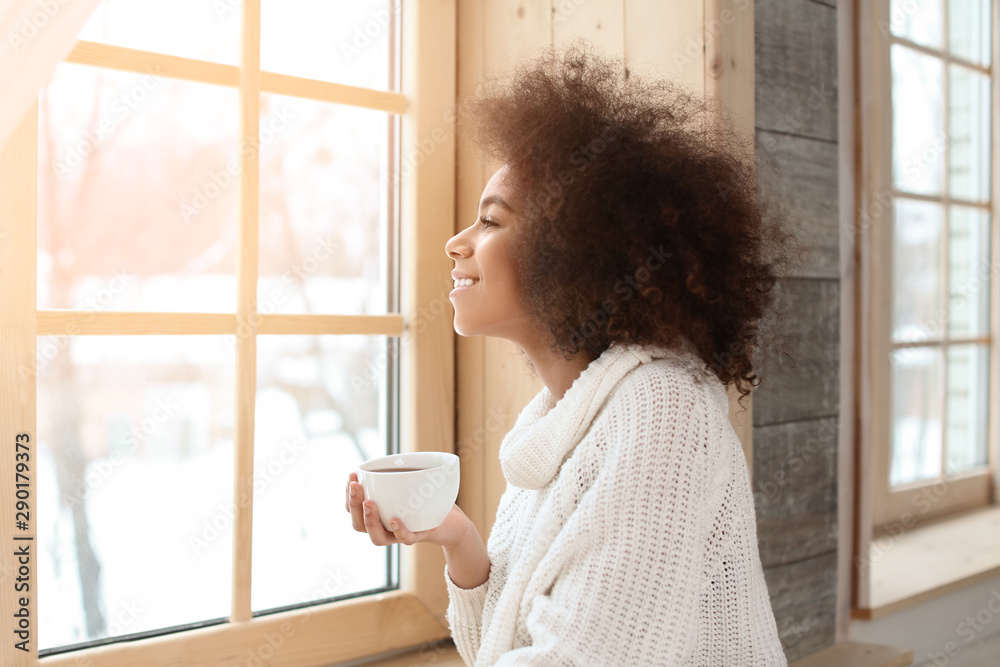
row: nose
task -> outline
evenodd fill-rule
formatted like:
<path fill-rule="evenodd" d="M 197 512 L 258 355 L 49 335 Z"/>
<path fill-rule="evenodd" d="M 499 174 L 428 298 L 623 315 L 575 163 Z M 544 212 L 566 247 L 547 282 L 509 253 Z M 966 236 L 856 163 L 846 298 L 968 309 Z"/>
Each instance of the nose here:
<path fill-rule="evenodd" d="M 460 232 L 452 237 L 445 245 L 446 254 L 452 259 L 457 259 L 468 256 L 469 252 L 469 245 L 463 237 L 464 232 Z"/>

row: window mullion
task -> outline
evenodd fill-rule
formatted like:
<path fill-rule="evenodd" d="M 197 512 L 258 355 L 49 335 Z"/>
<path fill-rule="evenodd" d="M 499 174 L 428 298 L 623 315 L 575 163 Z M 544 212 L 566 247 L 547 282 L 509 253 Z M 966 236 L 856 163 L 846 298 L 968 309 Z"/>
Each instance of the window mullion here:
<path fill-rule="evenodd" d="M 950 346 L 949 329 L 951 324 L 950 315 L 950 179 L 950 102 L 949 91 L 950 51 L 948 17 L 949 13 L 948 0 L 944 0 L 942 7 L 942 103 L 943 129 L 946 139 L 942 150 L 943 172 L 942 203 L 943 208 L 942 253 L 942 272 L 944 323 L 941 334 L 943 343 L 942 348 L 943 375 L 940 394 L 941 419 L 940 479 L 947 478 L 948 430 L 948 404 L 950 365 L 948 361 Z"/>
<path fill-rule="evenodd" d="M 260 57 L 260 0 L 244 0 L 241 8 L 239 103 L 240 171 L 237 252 L 237 323 L 247 323 L 257 309 L 256 287 L 258 274 L 259 159 Z M 231 622 L 251 620 L 251 569 L 255 399 L 256 391 L 256 333 L 253 328 L 246 327 L 247 334 L 236 336 L 236 419 L 234 435 L 234 491 L 232 598 Z"/>
<path fill-rule="evenodd" d="M 991 251 L 989 256 L 991 267 L 1000 261 L 1000 213 L 995 203 L 1000 192 L 1000 120 L 997 115 L 1000 110 L 1000 77 L 997 73 L 997 63 L 1000 58 L 1000 3 L 994 0 L 991 13 L 990 47 L 991 51 L 989 74 L 991 82 L 991 184 L 989 202 L 990 218 L 989 222 Z M 995 270 L 991 270 L 989 303 L 990 313 L 988 353 L 989 357 L 988 406 L 995 406 L 1000 390 L 1000 309 L 993 305 L 1000 290 L 1000 281 Z M 992 462 L 993 486 L 992 502 L 1000 502 L 1000 416 L 994 408 L 987 407 L 988 446 L 987 459 Z"/>

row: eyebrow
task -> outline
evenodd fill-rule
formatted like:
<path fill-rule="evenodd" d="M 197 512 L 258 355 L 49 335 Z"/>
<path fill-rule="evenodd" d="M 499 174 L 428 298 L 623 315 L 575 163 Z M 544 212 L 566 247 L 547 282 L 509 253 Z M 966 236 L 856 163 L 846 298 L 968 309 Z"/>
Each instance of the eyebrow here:
<path fill-rule="evenodd" d="M 479 211 L 481 212 L 491 204 L 495 203 L 505 208 L 509 211 L 513 213 L 513 209 L 500 195 L 494 194 L 486 197 L 480 202 Z"/>

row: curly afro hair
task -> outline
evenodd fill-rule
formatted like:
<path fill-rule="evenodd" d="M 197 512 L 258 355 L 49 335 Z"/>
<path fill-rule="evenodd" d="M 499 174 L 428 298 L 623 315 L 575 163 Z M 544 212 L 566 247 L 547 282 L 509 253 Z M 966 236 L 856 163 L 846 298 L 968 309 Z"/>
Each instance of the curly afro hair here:
<path fill-rule="evenodd" d="M 799 250 L 793 235 L 784 232 L 784 214 L 762 189 L 752 138 L 740 137 L 722 105 L 669 81 L 639 78 L 619 59 L 596 54 L 588 43 L 579 39 L 564 50 L 550 48 L 534 59 L 517 63 L 507 77 L 487 76 L 476 95 L 457 107 L 458 133 L 469 136 L 483 156 L 508 165 L 522 220 L 513 246 L 524 305 L 552 336 L 551 346 L 569 360 L 582 351 L 595 359 L 616 340 L 676 348 L 689 341 L 710 370 L 726 385 L 735 383 L 741 399 L 761 381 L 754 371 L 754 351 L 761 345 L 768 313 L 776 302 L 774 286 Z"/>

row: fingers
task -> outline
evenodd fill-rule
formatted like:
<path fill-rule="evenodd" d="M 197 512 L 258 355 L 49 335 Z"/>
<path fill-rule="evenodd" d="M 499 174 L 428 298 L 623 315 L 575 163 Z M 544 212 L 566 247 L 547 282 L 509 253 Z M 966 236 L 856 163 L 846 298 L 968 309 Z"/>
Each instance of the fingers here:
<path fill-rule="evenodd" d="M 399 542 L 410 545 L 424 540 L 426 531 L 415 533 L 408 531 L 400 518 L 395 520 L 399 522 L 399 527 L 393 531 L 387 531 L 381 522 L 375 502 L 365 500 L 363 489 L 357 481 L 357 473 L 351 472 L 345 492 L 345 510 L 351 514 L 352 520 L 352 527 L 359 532 L 367 532 L 373 543 L 379 546 L 384 546 Z M 364 512 L 366 507 L 370 509 L 369 513 Z"/>
<path fill-rule="evenodd" d="M 366 532 L 362 503 L 364 499 L 364 493 L 362 487 L 356 480 L 356 473 L 351 473 L 346 492 L 347 494 L 347 506 L 352 518 L 352 527 L 359 532 Z M 353 495 L 350 494 L 353 490 Z"/>
<path fill-rule="evenodd" d="M 345 504 L 344 502 L 345 511 L 351 512 L 351 503 L 350 505 L 351 498 L 350 493 L 351 487 L 351 483 L 356 480 L 356 473 L 353 472 L 349 474 L 349 479 L 347 484 L 345 487 Z"/>
<path fill-rule="evenodd" d="M 384 528 L 379 517 L 377 508 L 374 501 L 367 500 L 363 502 L 364 514 L 364 525 L 373 543 L 378 546 L 385 546 L 397 542 L 395 536 Z"/>

